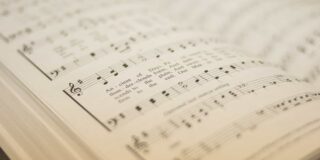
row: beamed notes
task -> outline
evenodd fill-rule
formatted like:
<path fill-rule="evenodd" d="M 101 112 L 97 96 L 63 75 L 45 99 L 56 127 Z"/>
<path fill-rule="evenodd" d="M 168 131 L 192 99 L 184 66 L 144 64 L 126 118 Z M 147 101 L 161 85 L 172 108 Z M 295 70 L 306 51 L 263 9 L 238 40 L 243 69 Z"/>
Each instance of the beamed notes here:
<path fill-rule="evenodd" d="M 222 159 L 243 160 L 266 159 L 273 156 L 275 160 L 302 158 L 307 155 L 307 151 L 316 150 L 316 146 L 311 146 L 319 139 L 320 131 L 319 103 L 320 95 L 318 88 L 308 83 L 317 81 L 320 72 L 317 55 L 319 46 L 319 25 L 313 24 L 310 31 L 304 33 L 300 41 L 292 42 L 291 50 L 281 49 L 281 41 L 286 42 L 298 35 L 295 28 L 311 23 L 312 18 L 318 19 L 320 14 L 316 0 L 297 1 L 279 0 L 262 1 L 252 0 L 226 1 L 194 2 L 185 0 L 163 1 L 159 4 L 166 3 L 165 7 L 173 19 L 181 10 L 186 21 L 197 20 L 191 26 L 167 18 L 152 5 L 151 0 L 74 0 L 64 1 L 52 0 L 40 1 L 36 0 L 28 1 L 13 0 L 0 2 L 0 69 L 13 76 L 30 95 L 41 103 L 41 109 L 54 118 L 64 127 L 70 129 L 73 138 L 87 146 L 98 159 L 159 160 L 203 160 Z M 217 32 L 209 32 L 198 28 L 207 20 L 215 20 Z M 290 15 L 292 9 L 283 6 L 287 5 L 301 10 L 301 15 L 295 14 L 289 19 L 276 15 L 283 13 Z M 260 52 L 254 57 L 247 53 L 248 48 L 243 46 L 249 46 Z M 236 41 L 241 47 L 236 47 L 220 38 L 218 34 L 223 34 L 224 39 Z M 261 30 L 267 38 L 259 38 L 252 42 L 252 37 L 259 36 L 255 30 Z M 307 59 L 313 60 L 305 65 L 298 65 L 298 69 L 291 66 Z M 278 25 L 282 27 L 281 34 L 277 35 L 272 31 Z M 296 73 L 306 71 L 297 78 L 284 70 Z M 214 7 L 219 9 L 207 19 L 203 14 L 214 12 Z M 273 20 L 271 25 L 257 25 L 265 22 Z M 264 8 L 262 4 L 269 4 L 269 8 Z M 171 3 L 180 3 L 170 8 Z M 231 4 L 239 4 L 238 12 L 236 7 Z M 292 25 L 285 25 L 288 19 Z M 194 17 L 187 16 L 195 12 Z M 205 8 L 196 9 L 199 5 Z M 293 24 L 294 30 L 289 30 Z M 29 108 L 36 109 L 36 105 Z"/>

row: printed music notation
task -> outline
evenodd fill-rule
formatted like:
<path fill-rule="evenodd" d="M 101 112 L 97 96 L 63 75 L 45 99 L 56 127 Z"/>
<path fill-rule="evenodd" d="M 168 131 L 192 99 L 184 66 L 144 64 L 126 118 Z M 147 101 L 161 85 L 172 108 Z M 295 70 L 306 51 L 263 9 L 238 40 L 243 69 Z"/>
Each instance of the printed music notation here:
<path fill-rule="evenodd" d="M 99 27 L 106 27 L 110 28 L 121 21 L 122 20 L 126 20 L 129 22 L 131 18 L 139 16 L 144 12 L 148 12 L 150 10 L 146 10 L 140 7 L 138 8 L 132 8 L 125 10 L 113 11 L 115 12 L 109 13 L 104 13 L 101 15 L 95 15 L 95 17 L 92 17 L 80 18 L 73 24 L 69 26 L 66 26 L 62 29 L 57 30 L 50 34 L 46 35 L 45 36 L 34 40 L 29 43 L 24 44 L 30 46 L 34 47 L 32 48 L 37 48 L 45 46 L 49 44 L 53 44 L 54 42 L 73 35 L 77 34 L 81 34 L 82 32 L 86 32 L 99 29 Z M 34 27 L 35 32 L 39 32 L 39 28 L 37 31 Z M 61 24 L 62 23 L 60 19 L 59 19 Z M 73 17 L 68 17 L 71 18 Z"/>
<path fill-rule="evenodd" d="M 198 75 L 193 76 L 170 87 L 142 102 L 135 106 L 133 106 L 122 112 L 117 114 L 107 119 L 94 117 L 94 118 L 98 120 L 100 124 L 110 132 L 126 124 L 134 119 L 151 110 L 157 108 L 161 104 L 169 100 L 173 97 L 179 96 L 211 81 L 215 81 L 220 84 L 224 77 L 232 75 L 233 73 L 237 73 L 251 68 L 263 67 L 269 65 L 259 60 L 247 60 L 243 61 L 226 65 L 209 70 L 204 70 Z M 83 108 L 88 108 L 81 101 L 81 97 L 84 96 L 84 88 L 89 89 L 87 88 L 100 82 L 103 86 L 108 84 L 105 78 L 99 75 L 94 75 L 89 82 L 88 80 L 78 82 L 78 83 L 87 85 L 87 87 L 81 86 L 77 86 L 73 83 L 69 83 L 69 87 L 65 90 L 63 92 Z M 107 72 L 113 76 L 118 76 L 119 72 L 111 69 L 111 73 Z"/>
<path fill-rule="evenodd" d="M 110 118 L 105 122 L 107 127 L 112 131 L 122 126 L 136 118 L 137 118 L 158 107 L 166 102 L 171 100 L 176 97 L 188 92 L 192 91 L 194 89 L 212 81 L 218 81 L 220 84 L 222 79 L 226 76 L 251 68 L 266 65 L 261 61 L 257 61 L 251 60 L 253 61 L 244 61 L 237 63 L 231 64 L 214 69 L 210 70 L 205 70 L 201 73 L 190 78 L 186 80 L 178 82 L 177 84 L 170 87 L 154 95 L 132 107 L 129 108 L 120 113 L 116 114 L 116 116 Z"/>
<path fill-rule="evenodd" d="M 313 69 L 309 71 L 308 75 L 304 78 L 305 81 L 310 82 L 316 82 L 314 81 L 319 80 L 320 76 L 320 66 L 319 64 L 315 66 L 314 67 Z"/>
<path fill-rule="evenodd" d="M 296 51 L 292 54 L 298 53 L 302 51 L 302 54 L 304 54 L 300 47 L 301 47 L 300 44 L 284 44 L 286 37 L 287 36 L 291 34 L 295 34 L 294 32 L 305 29 L 306 25 L 302 27 L 301 24 L 306 24 L 310 25 L 315 20 L 320 18 L 320 13 L 318 9 L 319 8 L 314 5 L 309 5 L 313 7 L 308 9 L 310 10 L 306 10 L 307 12 L 298 17 L 295 17 L 294 21 L 292 21 L 290 25 L 288 24 L 279 31 L 271 31 L 274 32 L 280 32 L 278 33 L 274 33 L 277 38 L 275 38 L 269 39 L 268 43 L 262 46 L 261 51 L 261 57 L 265 57 L 267 58 L 271 57 L 275 54 L 280 54 L 284 53 L 286 54 L 282 56 L 282 58 L 285 62 L 285 58 L 289 55 L 287 53 L 293 51 L 290 51 L 293 47 Z M 279 46 L 284 46 L 278 44 L 282 44 L 286 45 L 286 51 L 277 52 Z M 300 43 L 300 39 L 304 39 L 305 38 L 300 36 L 294 35 L 296 36 L 291 37 Z M 315 30 L 320 27 L 319 26 L 315 26 L 317 27 L 314 27 L 315 32 L 319 32 Z M 285 67 L 285 64 L 279 64 Z M 245 42 L 250 44 L 250 41 Z"/>
<path fill-rule="evenodd" d="M 74 17 L 79 16 L 83 11 L 91 9 L 92 5 L 77 6 L 76 8 L 69 8 L 70 3 L 75 3 L 75 1 L 71 1 L 68 3 L 60 4 L 62 3 L 55 3 L 54 1 L 48 2 L 43 3 L 39 1 L 34 1 L 30 3 L 19 4 L 15 4 L 14 8 L 6 8 L 5 14 L 1 14 L 3 19 L 9 18 L 12 16 L 22 17 L 20 18 L 26 21 L 30 22 L 27 25 L 19 22 L 20 26 L 13 31 L 6 32 L 5 38 L 8 43 L 10 43 L 23 37 L 32 35 L 34 33 L 39 32 L 55 25 L 60 24 L 70 18 L 70 16 Z M 61 10 L 53 16 L 52 11 L 58 8 Z M 40 14 L 43 18 L 41 19 L 35 15 Z M 47 3 L 51 4 L 50 7 L 44 5 Z M 30 12 L 32 9 L 32 13 Z"/>
<path fill-rule="evenodd" d="M 118 76 L 122 72 L 133 67 L 151 60 L 154 59 L 158 59 L 166 55 L 174 54 L 179 51 L 204 45 L 208 45 L 216 41 L 211 38 L 193 38 L 191 39 L 185 39 L 172 44 L 172 43 L 156 48 L 157 49 L 148 50 L 142 53 L 133 56 L 127 59 L 112 65 L 98 72 L 80 80 L 74 83 L 70 83 L 69 87 L 64 90 L 73 96 L 81 96 L 85 90 L 99 83 L 107 86 L 109 79 Z M 75 88 L 77 88 L 77 92 L 74 91 Z"/>
<path fill-rule="evenodd" d="M 64 6 L 68 16 L 61 13 L 49 13 L 51 15 L 40 20 L 35 19 L 29 23 L 21 26 L 28 29 L 8 28 L 20 34 L 14 34 L 13 38 L 18 40 L 20 36 L 22 36 L 18 42 L 19 47 L 18 52 L 50 80 L 54 80 L 63 76 L 68 73 L 103 57 L 115 53 L 127 53 L 136 49 L 136 45 L 140 46 L 142 42 L 156 39 L 177 33 L 177 34 L 192 30 L 188 28 L 177 27 L 173 24 L 168 23 L 168 21 L 164 20 L 156 13 L 151 13 L 149 8 L 131 1 L 124 3 L 120 3 L 123 1 L 111 1 L 107 3 L 94 3 L 98 9 L 94 10 L 83 17 L 82 13 L 85 12 L 81 7 L 77 5 L 70 8 Z M 6 33 L 10 33 L 5 31 L 1 31 L 0 38 L 14 42 Z M 39 59 L 52 59 L 49 64 Z M 35 11 L 30 13 L 32 15 L 38 13 Z M 104 10 L 99 10 L 103 6 L 105 6 Z M 28 34 L 21 33 L 27 30 Z M 35 26 L 42 24 L 40 28 Z M 48 30 L 53 30 L 49 33 L 47 33 Z M 113 9 L 108 10 L 109 6 Z"/>
<path fill-rule="evenodd" d="M 183 160 L 200 159 L 220 148 L 225 144 L 230 141 L 236 140 L 241 138 L 246 132 L 251 131 L 267 120 L 272 118 L 276 116 L 289 111 L 306 103 L 309 103 L 320 99 L 320 92 L 307 92 L 309 93 L 304 93 L 289 97 L 262 108 L 254 112 L 247 115 L 235 122 L 206 138 L 197 144 L 181 151 L 181 155 L 173 160 Z"/>
<path fill-rule="evenodd" d="M 146 41 L 170 34 L 178 33 L 183 32 L 190 29 L 184 28 L 179 28 L 172 26 L 168 26 L 166 29 L 165 27 L 159 28 L 151 29 L 151 31 L 143 32 L 138 32 L 131 34 L 127 36 L 121 40 L 114 42 L 110 42 L 106 44 L 102 45 L 102 47 L 96 50 L 94 50 L 84 55 L 78 57 L 71 61 L 66 62 L 62 65 L 50 71 L 43 71 L 46 76 L 51 80 L 54 80 L 72 71 L 99 59 L 107 55 L 117 53 L 123 54 L 132 51 L 134 46 Z M 33 61 L 31 57 L 34 49 L 31 45 L 23 45 L 19 52 L 29 59 L 31 61 Z"/>
<path fill-rule="evenodd" d="M 128 5 L 134 6 L 134 2 L 126 1 L 127 0 L 117 1 L 112 0 L 110 1 L 102 1 L 95 3 L 91 3 L 91 1 L 83 1 L 79 4 L 77 1 L 59 2 L 52 1 L 41 4 L 39 1 L 34 1 L 34 3 L 26 4 L 22 4 L 21 7 L 13 8 L 8 8 L 0 13 L 0 17 L 7 18 L 5 17 L 15 16 L 24 17 L 20 19 L 30 22 L 26 25 L 25 23 L 18 23 L 19 28 L 2 35 L 7 43 L 10 43 L 24 37 L 29 36 L 35 33 L 40 32 L 49 28 L 56 27 L 57 25 L 66 23 L 69 19 L 79 19 L 77 26 L 72 26 L 65 30 L 61 31 L 69 35 L 78 31 L 81 29 L 87 29 L 88 23 L 90 27 L 91 26 L 96 26 L 106 21 L 105 19 L 100 17 L 105 17 L 110 18 L 108 14 L 94 15 L 100 19 L 90 19 L 90 21 L 86 21 L 89 19 L 80 20 L 83 15 L 92 13 L 94 11 L 98 11 L 102 9 L 106 9 L 118 7 L 122 7 Z M 57 33 L 50 36 L 49 37 L 65 36 L 65 34 Z M 123 14 L 112 14 L 111 18 L 119 16 Z M 131 8 L 136 9 L 141 11 L 143 9 L 141 7 Z M 51 3 L 50 7 L 41 5 Z M 42 18 L 37 17 L 37 14 L 41 15 Z M 60 8 L 60 13 L 55 11 Z M 27 14 L 21 14 L 25 12 L 31 12 Z M 32 9 L 33 8 L 40 8 L 42 9 Z M 39 46 L 43 45 L 43 43 L 40 43 Z M 29 18 L 28 14 L 32 14 Z M 44 42 L 43 40 L 40 41 Z M 32 12 L 29 11 L 32 10 Z"/>
<path fill-rule="evenodd" d="M 311 58 L 316 57 L 317 55 L 315 51 L 319 47 L 320 41 L 320 29 L 317 29 L 320 27 L 320 25 L 316 26 L 317 30 L 312 31 L 312 32 L 305 36 L 305 38 L 300 41 L 296 46 L 294 49 L 297 53 L 305 55 Z"/>
<path fill-rule="evenodd" d="M 150 146 L 151 145 L 156 143 L 161 140 L 165 140 L 177 132 L 181 130 L 186 129 L 191 130 L 194 126 L 205 122 L 206 118 L 211 115 L 209 113 L 216 109 L 225 107 L 225 105 L 244 96 L 251 94 L 256 93 L 260 90 L 266 89 L 272 86 L 280 85 L 286 83 L 298 82 L 298 80 L 287 76 L 281 75 L 271 76 L 265 77 L 255 80 L 241 84 L 226 90 L 214 95 L 198 104 L 194 105 L 175 115 L 170 117 L 167 121 L 163 123 L 158 125 L 152 129 L 144 131 L 138 134 L 131 136 L 136 140 L 142 141 Z"/>
<path fill-rule="evenodd" d="M 313 31 L 298 43 L 297 43 L 292 51 L 285 55 L 283 57 L 279 63 L 279 67 L 280 67 L 285 70 L 286 70 L 292 74 L 308 82 L 313 83 L 320 77 L 320 67 L 318 62 L 313 60 L 314 59 L 319 59 L 319 55 L 317 53 L 320 43 L 320 29 Z M 301 63 L 301 57 L 308 59 L 308 62 L 313 63 L 311 68 L 306 71 L 301 73 L 299 72 L 297 73 L 293 71 L 297 70 L 295 69 L 295 65 L 300 65 Z M 316 27 L 319 28 L 320 26 Z"/>
<path fill-rule="evenodd" d="M 293 130 L 288 132 L 282 136 L 272 141 L 271 145 L 265 145 L 265 146 L 249 156 L 244 160 L 258 160 L 265 159 L 268 157 L 276 156 L 276 154 L 283 151 L 287 148 L 288 148 L 297 141 L 306 137 L 314 134 L 319 131 L 320 131 L 320 119 L 315 119 Z M 310 158 L 306 158 L 302 160 L 310 160 Z"/>
<path fill-rule="evenodd" d="M 294 65 L 296 60 L 302 56 L 308 59 L 309 59 L 317 58 L 318 56 L 317 51 L 319 46 L 320 38 L 320 32 L 319 30 L 315 30 L 313 31 L 304 37 L 296 43 L 294 45 L 290 51 L 286 52 L 286 54 L 282 55 L 278 63 L 279 67 L 280 67 L 284 70 L 288 70 L 290 67 L 290 66 Z M 319 25 L 315 28 L 319 28 L 320 27 Z M 312 62 L 311 59 L 310 62 Z"/>
<path fill-rule="evenodd" d="M 90 63 L 111 53 L 118 53 L 123 54 L 128 52 L 132 50 L 133 46 L 139 43 L 144 42 L 153 38 L 155 38 L 159 36 L 164 36 L 171 33 L 176 32 L 180 29 L 173 27 L 168 28 L 170 29 L 159 29 L 155 30 L 145 33 L 139 32 L 134 35 L 129 36 L 123 40 L 114 43 L 110 43 L 110 44 L 95 51 L 93 51 L 83 56 L 78 58 L 71 62 L 65 64 L 47 73 L 53 80 L 58 78 L 69 72 L 74 70 L 82 66 Z"/>

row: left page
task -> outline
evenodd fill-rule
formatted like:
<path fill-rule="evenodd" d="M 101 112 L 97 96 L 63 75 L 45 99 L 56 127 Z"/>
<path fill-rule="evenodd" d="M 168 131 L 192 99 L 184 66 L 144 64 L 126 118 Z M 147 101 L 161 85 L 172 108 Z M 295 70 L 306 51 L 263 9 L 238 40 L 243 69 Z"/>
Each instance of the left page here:
<path fill-rule="evenodd" d="M 241 50 L 226 44 L 215 38 L 209 37 L 205 33 L 175 24 L 153 11 L 142 1 L 129 0 L 99 1 L 58 1 L 54 0 L 40 1 L 16 1 L 1 1 L 0 22 L 0 61 L 5 67 L 1 68 L 10 71 L 40 100 L 56 115 L 67 124 L 90 149 L 95 152 L 100 159 L 152 160 L 213 159 L 265 159 L 269 157 L 276 159 L 301 159 L 317 153 L 320 146 L 318 142 L 320 135 L 320 107 L 320 93 L 308 84 L 285 73 L 258 59 L 244 56 Z"/>

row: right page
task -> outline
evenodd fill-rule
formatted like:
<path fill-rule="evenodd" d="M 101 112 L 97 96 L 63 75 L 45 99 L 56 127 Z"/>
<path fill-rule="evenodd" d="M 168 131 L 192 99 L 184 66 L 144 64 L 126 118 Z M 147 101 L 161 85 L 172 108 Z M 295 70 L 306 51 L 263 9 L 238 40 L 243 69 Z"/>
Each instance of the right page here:
<path fill-rule="evenodd" d="M 201 0 L 197 1 L 191 0 L 168 0 L 166 1 L 156 1 L 158 7 L 168 15 L 183 23 L 208 30 L 215 35 L 218 34 L 229 41 L 241 46 L 254 56 L 258 56 L 267 60 L 296 76 L 309 82 L 320 85 L 320 26 L 320 1 L 314 0 L 238 0 Z"/>

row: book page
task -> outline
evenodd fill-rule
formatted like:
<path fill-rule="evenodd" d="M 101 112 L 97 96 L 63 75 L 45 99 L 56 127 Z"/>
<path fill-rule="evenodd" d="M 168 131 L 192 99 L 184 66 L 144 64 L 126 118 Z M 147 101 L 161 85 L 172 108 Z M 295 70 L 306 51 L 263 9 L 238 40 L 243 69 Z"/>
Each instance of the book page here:
<path fill-rule="evenodd" d="M 198 1 L 188 0 L 178 0 L 170 1 L 154 1 L 163 12 L 181 22 L 182 23 L 202 28 L 208 30 L 213 34 L 218 34 L 231 42 L 238 45 L 247 50 L 247 53 L 264 59 L 275 64 L 283 69 L 300 78 L 319 86 L 320 84 L 320 56 L 319 52 L 320 32 L 319 28 L 320 24 L 319 18 L 320 4 L 318 0 L 270 0 L 266 1 L 260 0 L 240 0 L 236 1 L 228 0 L 202 0 Z"/>
<path fill-rule="evenodd" d="M 299 159 L 318 154 L 320 131 L 320 118 L 319 114 L 320 92 L 308 84 L 274 67 L 269 63 L 256 58 L 244 56 L 243 51 L 203 32 L 177 24 L 158 14 L 142 1 L 129 0 L 101 1 L 19 1 L 2 1 L 0 20 L 1 49 L 0 62 L 4 65 L 1 69 L 10 71 L 29 89 L 30 93 L 46 104 L 49 109 L 69 126 L 88 147 L 102 159 L 150 160 L 237 159 L 241 160 L 260 159 Z"/>

